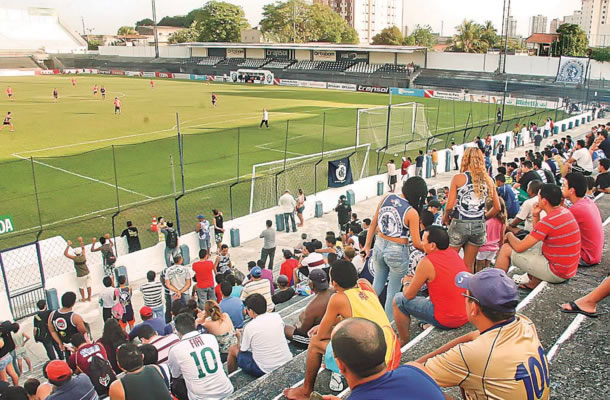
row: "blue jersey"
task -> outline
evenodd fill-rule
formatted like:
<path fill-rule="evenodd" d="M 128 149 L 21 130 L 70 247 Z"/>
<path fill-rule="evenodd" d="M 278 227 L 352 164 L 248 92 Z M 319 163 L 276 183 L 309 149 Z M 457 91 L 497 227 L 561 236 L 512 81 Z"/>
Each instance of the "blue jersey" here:
<path fill-rule="evenodd" d="M 390 399 L 413 400 L 444 400 L 445 398 L 440 388 L 433 379 L 420 369 L 409 365 L 402 365 L 393 371 L 389 371 L 377 379 L 360 385 L 354 388 L 349 397 L 350 400 L 385 400 Z"/>
<path fill-rule="evenodd" d="M 408 227 L 404 222 L 405 216 L 407 212 L 411 207 L 408 201 L 404 198 L 394 194 L 390 194 L 383 200 L 378 213 L 378 226 L 381 233 L 388 237 L 395 238 L 408 238 Z"/>
<path fill-rule="evenodd" d="M 514 218 L 518 213 L 520 208 L 517 196 L 515 192 L 513 191 L 511 187 L 505 184 L 497 189 L 499 195 L 504 201 L 506 206 L 507 214 L 508 218 Z"/>

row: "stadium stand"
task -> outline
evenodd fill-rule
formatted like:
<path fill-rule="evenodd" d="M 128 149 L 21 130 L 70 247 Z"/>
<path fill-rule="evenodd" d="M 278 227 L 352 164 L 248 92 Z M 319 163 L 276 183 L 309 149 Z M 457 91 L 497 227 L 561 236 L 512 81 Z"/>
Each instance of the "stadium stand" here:
<path fill-rule="evenodd" d="M 354 65 L 346 69 L 345 72 L 349 72 L 362 73 L 371 74 L 375 72 L 380 68 L 382 67 L 382 64 L 369 64 L 365 62 L 359 62 Z"/>
<path fill-rule="evenodd" d="M 404 73 L 408 73 L 407 66 L 403 64 L 387 64 L 387 63 L 382 66 L 375 71 L 378 72 L 385 72 Z"/>
<path fill-rule="evenodd" d="M 262 59 L 247 59 L 238 65 L 239 67 L 248 68 L 259 68 L 264 66 L 271 61 L 272 61 L 272 59 L 266 58 Z"/>
<path fill-rule="evenodd" d="M 338 61 L 334 62 L 328 61 L 324 61 L 319 63 L 316 67 L 316 69 L 321 70 L 327 71 L 342 72 L 353 65 L 354 65 L 354 61 Z"/>
<path fill-rule="evenodd" d="M 242 63 L 246 61 L 245 60 L 244 58 L 226 58 L 215 65 L 220 66 L 237 66 Z"/>
<path fill-rule="evenodd" d="M 53 9 L 30 8 L 26 9 L 14 9 L 0 8 L 0 48 L 4 50 L 43 50 L 50 53 L 63 53 L 84 52 L 87 48 L 87 43 L 60 20 Z"/>
<path fill-rule="evenodd" d="M 27 68 L 31 69 L 40 68 L 40 66 L 34 61 L 32 57 L 27 57 L 0 57 L 0 68 L 5 69 L 12 69 Z"/>
<path fill-rule="evenodd" d="M 193 57 L 192 59 L 196 65 L 206 65 L 213 66 L 217 64 L 223 60 L 223 58 L 221 57 L 215 56 L 211 56 L 209 57 L 205 57 L 197 58 Z"/>
<path fill-rule="evenodd" d="M 317 68 L 317 67 L 320 62 L 316 61 L 313 61 L 301 60 L 292 65 L 288 67 L 288 69 L 309 70 L 313 70 Z"/>
<path fill-rule="evenodd" d="M 265 65 L 266 70 L 267 69 L 284 69 L 288 67 L 296 62 L 296 60 L 274 60 Z"/>

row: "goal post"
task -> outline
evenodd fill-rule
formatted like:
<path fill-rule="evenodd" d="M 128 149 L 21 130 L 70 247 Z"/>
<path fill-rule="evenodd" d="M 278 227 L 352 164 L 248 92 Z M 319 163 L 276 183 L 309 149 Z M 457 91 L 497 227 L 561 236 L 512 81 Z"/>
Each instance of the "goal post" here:
<path fill-rule="evenodd" d="M 350 161 L 354 182 L 367 176 L 368 172 L 369 152 L 372 145 L 369 143 L 337 149 L 279 160 L 256 164 L 252 166 L 251 184 L 249 208 L 250 213 L 277 205 L 276 192 L 276 184 L 278 192 L 285 190 L 295 190 L 302 187 L 306 195 L 314 192 L 314 187 L 325 189 L 325 184 L 316 185 L 315 179 L 323 179 L 320 183 L 327 182 L 327 162 L 338 158 L 350 156 Z"/>

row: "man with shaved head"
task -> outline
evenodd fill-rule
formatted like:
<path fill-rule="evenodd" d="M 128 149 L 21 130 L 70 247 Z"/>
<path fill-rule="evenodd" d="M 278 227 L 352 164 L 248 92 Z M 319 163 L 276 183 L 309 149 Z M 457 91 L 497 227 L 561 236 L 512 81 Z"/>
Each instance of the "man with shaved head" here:
<path fill-rule="evenodd" d="M 331 339 L 333 350 L 334 358 L 341 373 L 346 379 L 351 391 L 350 400 L 382 399 L 431 400 L 441 400 L 445 398 L 436 382 L 432 379 L 420 365 L 412 364 L 403 365 L 392 371 L 388 371 L 385 361 L 386 347 L 384 332 L 378 324 L 363 318 L 349 318 L 338 324 L 333 330 Z M 335 399 L 335 396 L 324 396 L 325 399 Z"/>

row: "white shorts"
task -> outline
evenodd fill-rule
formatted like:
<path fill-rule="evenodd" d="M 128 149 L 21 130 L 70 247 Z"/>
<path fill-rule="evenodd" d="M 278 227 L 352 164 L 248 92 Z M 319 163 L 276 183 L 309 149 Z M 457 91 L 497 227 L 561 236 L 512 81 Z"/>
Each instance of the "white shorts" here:
<path fill-rule="evenodd" d="M 83 290 L 88 288 L 91 287 L 91 279 L 89 274 L 86 275 L 81 277 L 77 277 L 77 284 L 79 289 L 83 289 Z"/>
<path fill-rule="evenodd" d="M 483 260 L 487 260 L 491 261 L 495 259 L 498 252 L 497 250 L 495 251 L 480 251 L 477 253 L 476 260 L 483 261 Z"/>

